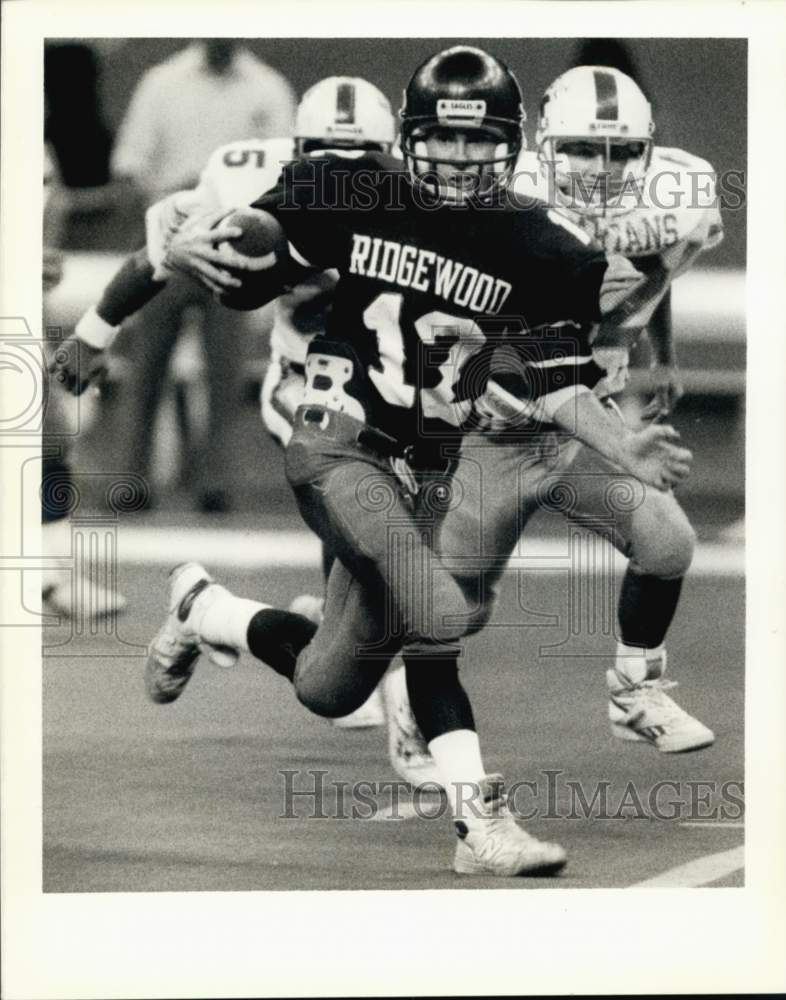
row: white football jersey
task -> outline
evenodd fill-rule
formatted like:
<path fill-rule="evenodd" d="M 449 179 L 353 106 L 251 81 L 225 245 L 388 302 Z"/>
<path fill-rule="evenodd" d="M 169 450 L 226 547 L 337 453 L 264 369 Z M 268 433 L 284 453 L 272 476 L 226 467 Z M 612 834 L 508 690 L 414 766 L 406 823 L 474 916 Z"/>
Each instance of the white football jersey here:
<path fill-rule="evenodd" d="M 558 212 L 580 228 L 596 248 L 632 258 L 659 256 L 661 266 L 653 269 L 637 295 L 637 308 L 628 315 L 624 326 L 639 330 L 646 325 L 674 278 L 689 268 L 699 253 L 718 244 L 723 239 L 723 227 L 716 194 L 715 173 L 707 161 L 677 149 L 655 147 L 642 192 L 626 191 L 620 199 L 619 207 L 580 213 L 561 202 L 554 192 L 535 151 L 524 151 L 517 164 L 513 188 L 516 195 L 551 203 Z"/>
<path fill-rule="evenodd" d="M 249 139 L 226 144 L 213 152 L 201 174 L 198 186 L 194 190 L 176 192 L 151 206 L 146 213 L 147 252 L 157 279 L 164 279 L 169 275 L 163 262 L 171 237 L 188 219 L 209 213 L 246 207 L 275 185 L 285 164 L 296 158 L 294 139 Z M 316 332 L 324 328 L 325 315 L 338 274 L 335 270 L 308 275 L 296 288 L 277 299 L 274 308 L 274 324 L 271 336 L 271 353 L 300 364 L 305 363 L 308 344 Z"/>

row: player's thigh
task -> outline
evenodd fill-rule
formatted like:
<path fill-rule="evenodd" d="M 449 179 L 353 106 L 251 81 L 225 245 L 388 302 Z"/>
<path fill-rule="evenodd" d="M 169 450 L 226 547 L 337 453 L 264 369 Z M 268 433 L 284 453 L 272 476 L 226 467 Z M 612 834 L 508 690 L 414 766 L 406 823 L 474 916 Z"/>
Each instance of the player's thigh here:
<path fill-rule="evenodd" d="M 500 579 L 529 519 L 538 507 L 542 484 L 558 454 L 558 448 L 551 436 L 515 441 L 496 436 L 469 435 L 463 444 L 454 480 L 454 498 L 442 525 L 439 547 L 440 553 L 447 565 L 451 566 L 468 599 L 474 600 L 477 610 L 477 621 L 481 624 L 487 620 L 498 591 Z"/>
<path fill-rule="evenodd" d="M 294 681 L 298 698 L 311 710 L 321 715 L 335 717 L 348 714 L 363 703 L 375 688 L 401 644 L 400 637 L 388 633 L 383 603 L 379 599 L 378 591 L 369 589 L 337 560 L 332 566 L 327 585 L 323 619 L 311 642 L 299 656 Z"/>
<path fill-rule="evenodd" d="M 572 521 L 607 537 L 617 549 L 629 558 L 640 572 L 664 578 L 682 576 L 690 566 L 695 546 L 695 533 L 687 516 L 671 491 L 660 491 L 619 470 L 592 449 L 581 447 L 575 458 L 554 483 L 555 490 L 563 489 L 565 496 L 565 513 Z"/>
<path fill-rule="evenodd" d="M 422 640 L 451 641 L 463 635 L 467 616 L 471 609 L 459 584 L 443 566 L 435 548 L 436 523 L 414 517 L 412 506 L 392 470 L 359 452 L 333 455 L 305 454 L 312 449 L 295 436 L 287 451 L 288 475 L 304 520 L 334 552 L 355 577 L 371 590 L 386 609 L 388 631 Z"/>
<path fill-rule="evenodd" d="M 471 558 L 477 565 L 493 566 L 498 557 L 506 558 L 513 549 L 520 532 L 520 516 L 517 499 L 521 455 L 518 447 L 470 433 L 464 440 L 452 479 L 450 505 L 443 519 L 439 536 L 439 551 L 447 559 Z"/>

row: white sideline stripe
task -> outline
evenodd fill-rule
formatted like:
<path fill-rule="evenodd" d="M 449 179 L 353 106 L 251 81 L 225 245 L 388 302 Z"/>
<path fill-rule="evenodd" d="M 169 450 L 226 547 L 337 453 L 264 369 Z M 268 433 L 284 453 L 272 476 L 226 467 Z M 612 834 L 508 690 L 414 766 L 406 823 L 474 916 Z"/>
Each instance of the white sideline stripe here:
<path fill-rule="evenodd" d="M 315 535 L 305 531 L 245 531 L 237 529 L 212 529 L 121 526 L 118 530 L 118 558 L 121 563 L 141 563 L 170 566 L 184 561 L 195 560 L 214 567 L 255 568 L 282 567 L 311 568 L 321 565 L 320 545 Z M 522 543 L 526 554 L 511 556 L 507 569 L 564 572 L 570 568 L 570 556 L 567 542 L 533 536 Z M 745 570 L 744 545 L 708 543 L 697 547 L 690 573 L 695 576 L 743 576 Z M 615 570 L 624 569 L 625 559 L 615 551 L 614 560 Z M 582 557 L 582 572 L 586 572 L 588 560 Z M 594 565 L 605 566 L 605 558 Z"/>
<path fill-rule="evenodd" d="M 742 822 L 716 821 L 687 821 L 679 824 L 680 826 L 695 829 L 706 828 L 744 829 L 745 824 Z"/>
<path fill-rule="evenodd" d="M 369 821 L 404 821 L 419 818 L 437 818 L 443 815 L 445 811 L 444 804 L 437 796 L 431 795 L 420 801 L 418 808 L 408 802 L 399 802 L 396 806 L 390 805 L 381 808 L 370 817 Z"/>
<path fill-rule="evenodd" d="M 691 862 L 669 869 L 654 877 L 633 884 L 628 888 L 690 888 L 708 884 L 724 877 L 744 867 L 744 846 L 701 857 Z"/>

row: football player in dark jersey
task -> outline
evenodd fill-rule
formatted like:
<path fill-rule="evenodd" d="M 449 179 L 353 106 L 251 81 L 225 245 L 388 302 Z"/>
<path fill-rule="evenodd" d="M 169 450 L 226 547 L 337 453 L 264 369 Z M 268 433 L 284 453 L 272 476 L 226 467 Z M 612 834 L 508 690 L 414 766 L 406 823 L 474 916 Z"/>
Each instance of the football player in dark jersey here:
<path fill-rule="evenodd" d="M 146 675 L 149 694 L 158 702 L 172 701 L 184 690 L 200 652 L 223 664 L 247 650 L 293 682 L 299 699 L 319 715 L 344 715 L 365 700 L 396 653 L 403 648 L 413 712 L 444 779 L 460 835 L 453 867 L 458 873 L 512 875 L 555 872 L 565 864 L 565 853 L 558 845 L 541 843 L 524 832 L 505 808 L 501 780 L 484 772 L 472 710 L 457 674 L 457 641 L 484 625 L 485 605 L 478 600 L 478 581 L 454 576 L 439 557 L 438 528 L 450 500 L 449 472 L 475 399 L 484 391 L 499 345 L 508 344 L 521 363 L 515 391 L 521 399 L 640 479 L 662 489 L 687 475 L 691 454 L 675 444 L 673 430 L 659 425 L 621 438 L 612 419 L 588 389 L 601 377 L 585 339 L 592 323 L 614 310 L 639 277 L 632 265 L 593 251 L 543 206 L 511 204 L 505 190 L 522 143 L 521 95 L 514 77 L 502 63 L 480 50 L 459 46 L 431 57 L 412 77 L 402 111 L 402 148 L 407 168 L 381 154 L 296 162 L 284 172 L 277 188 L 258 200 L 257 244 L 269 238 L 269 251 L 250 264 L 242 289 L 226 296 L 225 303 L 248 307 L 272 297 L 312 268 L 336 267 L 340 274 L 328 329 L 309 344 L 304 398 L 287 451 L 287 474 L 304 518 L 340 554 L 329 579 L 323 624 L 230 594 L 195 563 L 173 571 L 169 616 L 151 645 Z M 415 472 L 420 487 L 414 498 L 404 490 L 390 463 L 403 458 Z M 174 236 L 167 261 L 175 268 L 194 258 L 184 251 L 194 233 Z M 576 336 L 555 338 L 552 330 L 572 322 Z M 222 266 L 221 249 L 207 249 L 202 259 Z"/>

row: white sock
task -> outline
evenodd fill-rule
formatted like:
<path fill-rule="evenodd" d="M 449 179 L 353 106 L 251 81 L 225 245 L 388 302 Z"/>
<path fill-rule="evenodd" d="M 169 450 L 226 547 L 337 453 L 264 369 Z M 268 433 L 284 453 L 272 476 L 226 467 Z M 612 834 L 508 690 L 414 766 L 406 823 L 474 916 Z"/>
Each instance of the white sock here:
<path fill-rule="evenodd" d="M 472 786 L 478 784 L 486 775 L 481 755 L 478 734 L 470 730 L 455 730 L 436 737 L 429 742 L 428 748 L 442 777 L 454 817 L 463 820 L 470 828 L 477 819 L 473 813 L 471 802 L 475 797 Z"/>
<path fill-rule="evenodd" d="M 272 607 L 259 602 L 235 596 L 221 586 L 211 586 L 201 593 L 194 602 L 193 621 L 200 638 L 213 645 L 224 646 L 243 652 L 249 652 L 247 637 L 249 623 L 257 612 Z"/>
<path fill-rule="evenodd" d="M 633 684 L 637 684 L 647 679 L 653 679 L 663 673 L 662 669 L 653 672 L 656 663 L 662 661 L 665 667 L 665 650 L 663 644 L 653 649 L 644 649 L 640 647 L 628 646 L 618 641 L 616 650 L 615 663 L 615 670 Z"/>

